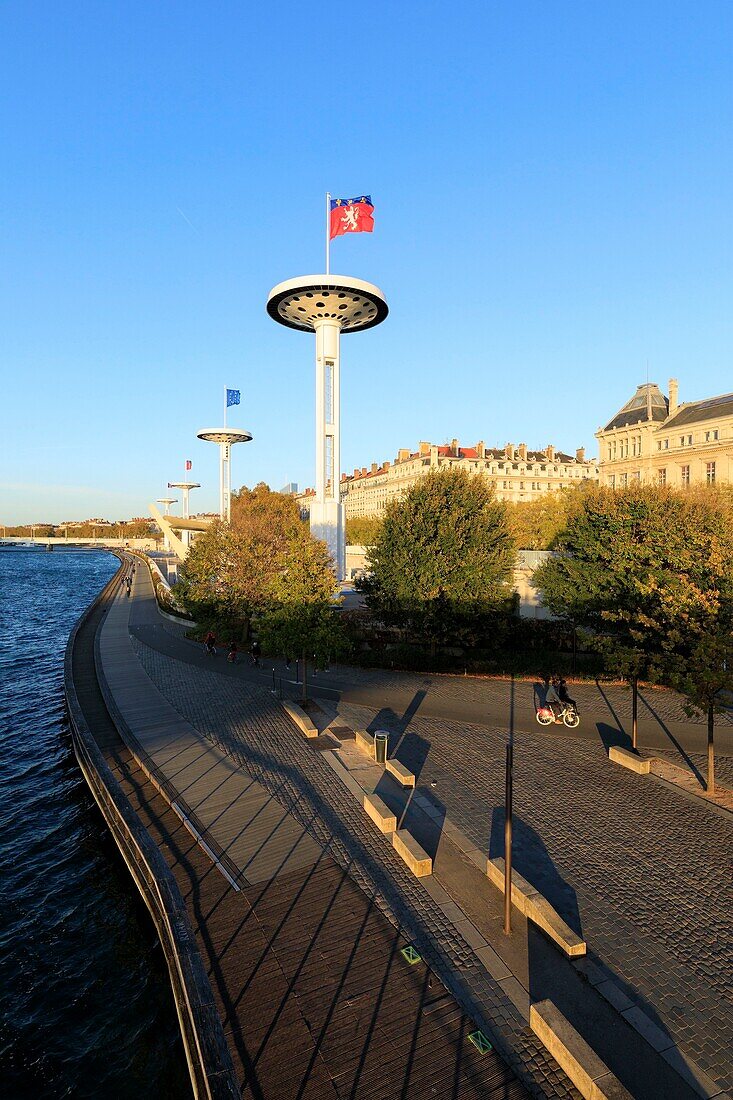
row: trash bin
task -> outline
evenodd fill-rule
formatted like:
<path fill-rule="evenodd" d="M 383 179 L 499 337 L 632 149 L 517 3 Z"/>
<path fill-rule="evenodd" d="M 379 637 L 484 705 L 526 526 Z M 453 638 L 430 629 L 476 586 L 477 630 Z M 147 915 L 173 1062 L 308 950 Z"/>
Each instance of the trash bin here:
<path fill-rule="evenodd" d="M 387 758 L 388 739 L 389 735 L 384 731 L 377 731 L 374 738 L 375 744 L 375 752 L 376 762 L 383 765 L 386 764 Z"/>

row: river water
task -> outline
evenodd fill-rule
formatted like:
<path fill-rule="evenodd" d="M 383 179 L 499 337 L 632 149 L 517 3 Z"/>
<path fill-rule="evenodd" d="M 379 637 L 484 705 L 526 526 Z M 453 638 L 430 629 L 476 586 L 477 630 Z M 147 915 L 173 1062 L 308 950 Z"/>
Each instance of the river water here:
<path fill-rule="evenodd" d="M 116 570 L 118 561 L 105 552 L 0 549 L 0 1080 L 3 1097 L 27 1097 L 184 1098 L 191 1092 L 165 963 L 148 914 L 108 832 L 77 765 L 64 712 L 62 675 L 65 644 L 75 620 Z"/>

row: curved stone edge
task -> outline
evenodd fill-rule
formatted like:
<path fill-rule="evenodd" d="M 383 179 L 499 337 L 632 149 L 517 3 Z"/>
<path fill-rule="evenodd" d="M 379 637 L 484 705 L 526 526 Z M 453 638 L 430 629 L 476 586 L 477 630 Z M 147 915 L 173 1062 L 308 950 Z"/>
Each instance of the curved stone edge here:
<path fill-rule="evenodd" d="M 64 657 L 64 688 L 75 754 L 84 777 L 151 916 L 161 943 L 168 968 L 194 1095 L 199 1100 L 225 1100 L 241 1095 L 212 990 L 182 897 L 171 871 L 110 770 L 87 722 L 79 701 L 73 676 L 73 653 L 79 631 L 93 611 L 121 582 L 122 567 L 81 615 L 70 633 Z"/>

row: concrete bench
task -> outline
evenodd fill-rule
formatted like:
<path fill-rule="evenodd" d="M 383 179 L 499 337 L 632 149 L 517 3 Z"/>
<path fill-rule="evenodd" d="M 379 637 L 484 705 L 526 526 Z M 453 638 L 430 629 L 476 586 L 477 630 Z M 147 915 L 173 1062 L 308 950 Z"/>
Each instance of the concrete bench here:
<path fill-rule="evenodd" d="M 530 1027 L 562 1068 L 586 1100 L 632 1100 L 631 1095 L 587 1043 L 559 1011 L 550 999 L 530 1005 Z"/>
<path fill-rule="evenodd" d="M 404 787 L 415 787 L 415 776 L 397 758 L 387 759 L 386 766 L 386 770 Z"/>
<path fill-rule="evenodd" d="M 366 730 L 357 730 L 354 731 L 356 746 L 373 760 L 375 759 L 375 745 L 374 736 Z"/>
<path fill-rule="evenodd" d="M 379 796 L 375 794 L 364 794 L 363 801 L 364 808 L 367 814 L 375 823 L 382 833 L 388 834 L 394 832 L 397 827 L 397 823 L 396 816 Z"/>
<path fill-rule="evenodd" d="M 313 738 L 318 737 L 319 731 L 307 714 L 297 705 L 287 700 L 283 700 L 281 704 L 287 713 L 307 738 Z"/>
<path fill-rule="evenodd" d="M 611 761 L 629 769 L 637 774 L 649 774 L 651 764 L 651 760 L 640 757 L 632 751 L 618 746 L 611 746 L 609 750 L 608 754 Z"/>
<path fill-rule="evenodd" d="M 392 835 L 392 843 L 394 848 L 416 877 L 424 877 L 432 874 L 432 860 L 407 829 L 396 830 Z"/>
<path fill-rule="evenodd" d="M 567 956 L 572 958 L 586 955 L 587 944 L 561 917 L 547 899 L 519 874 L 512 870 L 512 902 L 520 912 L 545 932 L 563 951 Z M 503 894 L 505 867 L 503 856 L 492 860 L 487 860 L 487 875 Z"/>

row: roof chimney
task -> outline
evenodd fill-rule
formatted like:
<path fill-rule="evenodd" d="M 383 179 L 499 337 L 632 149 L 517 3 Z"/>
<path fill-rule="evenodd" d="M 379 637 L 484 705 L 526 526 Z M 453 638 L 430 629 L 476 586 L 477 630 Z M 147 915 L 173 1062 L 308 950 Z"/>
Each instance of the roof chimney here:
<path fill-rule="evenodd" d="M 585 451 L 584 447 L 581 447 L 576 450 L 576 462 L 580 464 L 585 463 Z"/>
<path fill-rule="evenodd" d="M 485 445 L 484 441 L 479 441 L 476 445 L 476 450 L 478 457 L 482 459 L 485 458 Z"/>
<path fill-rule="evenodd" d="M 408 460 L 410 456 L 410 452 L 409 449 L 400 449 L 398 452 L 397 461 L 402 462 Z"/>
<path fill-rule="evenodd" d="M 513 443 L 507 442 L 505 446 L 505 458 L 511 460 L 513 459 L 514 451 Z"/>
<path fill-rule="evenodd" d="M 451 451 L 454 456 L 458 457 L 460 449 L 458 440 L 454 438 L 451 442 Z"/>
<path fill-rule="evenodd" d="M 361 470 L 361 476 L 366 476 L 367 474 L 367 467 L 363 467 Z"/>
<path fill-rule="evenodd" d="M 553 462 L 555 453 L 554 445 L 549 444 L 551 445 L 547 445 L 545 453 L 548 462 Z"/>
<path fill-rule="evenodd" d="M 669 379 L 669 416 L 673 416 L 676 412 L 678 408 L 678 381 L 675 379 Z"/>
<path fill-rule="evenodd" d="M 518 446 L 518 450 L 519 458 L 523 461 L 527 461 L 527 447 L 526 443 L 520 443 Z"/>
<path fill-rule="evenodd" d="M 371 465 L 371 472 L 372 474 L 376 474 L 378 469 L 378 465 L 375 461 Z"/>
<path fill-rule="evenodd" d="M 430 442 L 421 441 L 419 444 L 419 454 L 422 456 L 429 455 L 430 451 Z"/>

